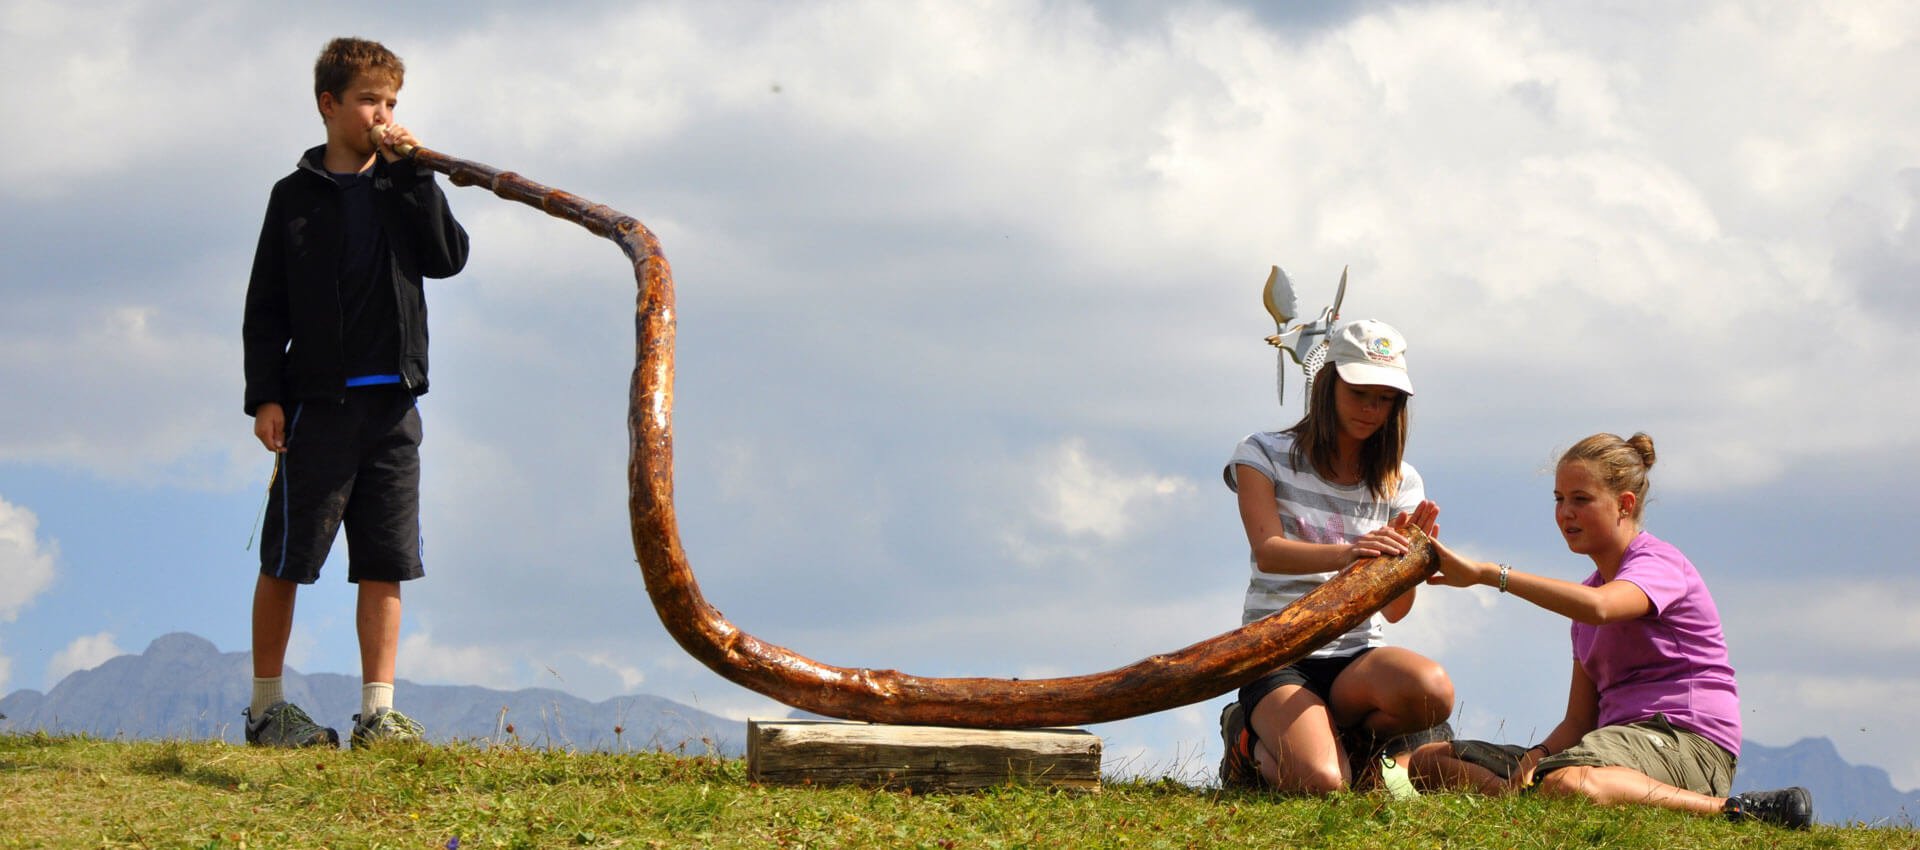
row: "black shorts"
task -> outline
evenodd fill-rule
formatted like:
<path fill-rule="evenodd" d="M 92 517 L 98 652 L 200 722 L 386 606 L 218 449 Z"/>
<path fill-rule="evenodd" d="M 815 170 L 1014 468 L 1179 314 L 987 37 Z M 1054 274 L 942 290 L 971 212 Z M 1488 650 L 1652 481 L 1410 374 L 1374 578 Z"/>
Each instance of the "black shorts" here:
<path fill-rule="evenodd" d="M 411 391 L 396 385 L 349 389 L 344 402 L 314 401 L 295 403 L 287 413 L 286 450 L 277 461 L 261 537 L 261 574 L 309 585 L 316 581 L 341 526 L 346 525 L 349 581 L 406 581 L 424 576 L 419 521 L 419 497 L 421 424 Z"/>
<path fill-rule="evenodd" d="M 1372 646 L 1350 655 L 1326 657 L 1308 657 L 1268 674 L 1241 688 L 1238 695 L 1239 704 L 1249 717 L 1261 700 L 1282 686 L 1293 685 L 1304 687 L 1325 703 L 1329 703 L 1331 688 L 1335 679 L 1352 663 L 1373 650 Z"/>
<path fill-rule="evenodd" d="M 1511 779 L 1527 752 L 1527 748 L 1519 745 L 1502 744 L 1477 740 L 1454 740 L 1451 744 L 1451 751 L 1454 758 L 1480 767 L 1487 770 L 1503 780 Z"/>

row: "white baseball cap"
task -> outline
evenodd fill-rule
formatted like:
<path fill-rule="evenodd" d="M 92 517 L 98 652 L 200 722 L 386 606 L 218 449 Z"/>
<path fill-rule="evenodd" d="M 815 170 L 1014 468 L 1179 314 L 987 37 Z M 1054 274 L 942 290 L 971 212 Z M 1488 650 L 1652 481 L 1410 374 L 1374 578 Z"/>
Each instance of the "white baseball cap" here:
<path fill-rule="evenodd" d="M 1390 325 L 1374 319 L 1359 319 L 1343 323 L 1334 329 L 1329 342 L 1328 359 L 1335 365 L 1342 380 L 1353 385 L 1379 385 L 1393 387 L 1411 395 L 1413 391 L 1407 369 L 1405 354 L 1407 345 L 1403 336 Z"/>

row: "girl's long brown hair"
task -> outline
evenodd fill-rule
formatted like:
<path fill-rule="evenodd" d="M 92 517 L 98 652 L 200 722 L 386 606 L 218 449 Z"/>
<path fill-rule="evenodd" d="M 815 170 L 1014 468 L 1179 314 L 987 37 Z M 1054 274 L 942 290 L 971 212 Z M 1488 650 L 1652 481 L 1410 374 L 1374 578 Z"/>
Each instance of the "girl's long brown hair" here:
<path fill-rule="evenodd" d="M 1289 458 L 1296 468 L 1308 463 L 1322 479 L 1333 480 L 1339 426 L 1335 409 L 1335 393 L 1346 384 L 1339 376 L 1335 364 L 1327 363 L 1321 368 L 1314 381 L 1306 412 L 1296 424 L 1284 432 L 1294 437 Z M 1397 492 L 1408 427 L 1407 393 L 1401 392 L 1398 396 L 1385 424 L 1362 444 L 1360 452 L 1360 475 L 1374 499 L 1388 498 Z"/>

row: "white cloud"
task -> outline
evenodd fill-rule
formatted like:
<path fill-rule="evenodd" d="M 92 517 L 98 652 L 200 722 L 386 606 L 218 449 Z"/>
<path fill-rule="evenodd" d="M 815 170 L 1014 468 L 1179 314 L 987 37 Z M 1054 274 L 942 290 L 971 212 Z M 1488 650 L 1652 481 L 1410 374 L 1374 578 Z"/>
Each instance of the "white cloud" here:
<path fill-rule="evenodd" d="M 7 192 L 45 197 L 72 187 L 77 182 L 139 169 L 148 155 L 167 159 L 204 153 L 217 139 L 246 158 L 256 155 L 249 132 L 244 143 L 228 136 L 240 125 L 229 105 L 261 99 L 284 106 L 311 82 L 310 67 L 286 58 L 316 55 L 324 37 L 307 37 L 285 27 L 266 26 L 251 17 L 265 12 L 244 4 L 218 3 L 188 11 L 131 0 L 78 7 L 40 0 L 7 4 L 0 36 L 19 69 L 17 83 L 0 88 L 0 108 L 35 119 L 8 137 L 17 154 L 0 166 Z M 226 105 L 199 97 L 168 105 L 151 96 L 155 68 L 168 68 L 168 84 L 194 89 L 220 85 L 227 89 Z M 204 62 L 209 38 L 221 39 L 221 62 Z M 253 34 L 248 38 L 230 37 L 239 31 Z M 137 136 L 142 145 L 125 144 Z"/>
<path fill-rule="evenodd" d="M 126 652 L 117 645 L 115 637 L 111 632 L 104 632 L 78 637 L 51 658 L 46 669 L 46 686 L 50 688 L 73 672 L 89 670 Z"/>
<path fill-rule="evenodd" d="M 622 662 L 607 652 L 588 653 L 582 658 L 592 665 L 608 670 L 617 676 L 623 693 L 634 693 L 646 680 L 645 673 L 639 668 Z"/>
<path fill-rule="evenodd" d="M 223 489 L 257 481 L 270 464 L 251 436 L 251 424 L 240 414 L 238 386 L 216 400 L 206 393 L 209 374 L 234 375 L 239 367 L 238 335 L 225 340 L 195 326 L 201 319 L 177 308 L 125 303 L 102 307 L 72 323 L 41 326 L 0 338 L 0 377 L 39 404 L 9 405 L 0 416 L 0 460 L 51 462 L 82 468 L 106 476 L 148 484 L 163 476 L 171 483 Z M 121 417 L 92 413 L 133 408 L 154 412 L 137 428 L 128 428 Z M 46 370 L 47 363 L 66 364 L 61 370 Z"/>
<path fill-rule="evenodd" d="M 729 684 L 725 688 L 694 691 L 694 698 L 687 701 L 694 707 L 715 715 L 742 722 L 754 719 L 776 719 L 791 716 L 793 709 L 758 693 Z"/>
<path fill-rule="evenodd" d="M 1480 485 L 1532 476 L 1553 449 L 1594 430 L 1648 430 L 1661 442 L 1660 492 L 1709 496 L 1783 487 L 1791 470 L 1831 464 L 1912 478 L 1920 403 L 1853 370 L 1915 345 L 1920 89 L 1885 84 L 1911 77 L 1920 6 L 1762 7 L 1730 2 L 1640 11 L 1456 1 L 1365 5 L 1306 27 L 1275 28 L 1268 5 L 1181 4 L 1128 18 L 1093 3 L 1010 1 L 982 6 L 830 1 L 756 9 L 674 2 L 447 19 L 444 8 L 412 7 L 389 20 L 411 71 L 400 114 L 433 144 L 633 212 L 659 233 L 680 277 L 679 516 L 704 584 L 755 629 L 904 669 L 931 665 L 1078 673 L 1229 627 L 1244 580 L 1244 539 L 1216 471 L 1235 438 L 1273 423 L 1272 361 L 1254 294 L 1269 262 L 1287 266 L 1317 308 L 1352 263 L 1348 311 L 1400 324 L 1417 351 L 1414 457 L 1452 517 L 1491 512 Z M 6 5 L 0 43 L 21 71 L 0 84 L 0 107 L 58 132 L 26 132 L 0 170 L 9 274 L 0 324 L 0 384 L 27 402 L 0 407 L 0 463 L 42 469 L 76 491 L 135 482 L 177 499 L 180 485 L 255 491 L 267 465 L 238 412 L 238 304 L 267 186 L 319 132 L 306 97 L 308 61 L 329 33 L 236 3 L 193 12 L 130 1 L 86 8 L 32 1 Z M 429 623 L 402 648 L 403 677 L 507 686 L 541 684 L 551 663 L 574 691 L 644 686 L 737 714 L 767 703 L 714 679 L 648 623 L 615 651 L 604 637 L 649 616 L 625 536 L 623 423 L 632 283 L 615 250 L 565 224 L 466 187 L 448 192 L 475 239 L 472 267 L 432 289 L 435 362 L 425 458 L 430 580 L 409 588 L 409 614 Z M 1564 625 L 1526 620 L 1506 598 L 1432 588 L 1392 639 L 1446 659 L 1478 724 L 1532 728 L 1564 707 Z M 1916 640 L 1885 602 L 1913 589 L 1840 583 L 1807 644 L 1847 658 Z M 49 587 L 58 552 L 28 532 L 26 550 L 1 550 L 0 615 L 10 619 Z M 1717 586 L 1742 658 L 1770 657 L 1758 628 L 1792 612 Z M 352 629 L 301 622 L 296 655 L 351 659 Z M 569 48 L 502 79 L 497 58 L 531 41 Z M 1844 503 L 1859 491 L 1794 479 L 1796 502 Z M 157 106 L 146 90 L 223 92 L 218 101 Z M 1767 670 L 1741 664 L 1753 708 L 1768 706 Z M 1803 700 L 1778 727 L 1828 732 Z M 1806 564 L 1755 560 L 1755 575 L 1804 571 Z M 1508 552 L 1525 533 L 1494 530 L 1485 548 Z M 1732 533 L 1708 517 L 1674 537 Z M 207 157 L 208 132 L 248 139 Z M 1177 728 L 1211 741 L 1206 711 Z M 1162 727 L 1114 737 L 1156 747 Z M 1785 505 L 1772 527 L 1802 534 Z M 133 241 L 95 251 L 104 232 Z"/>
<path fill-rule="evenodd" d="M 38 517 L 30 510 L 0 498 L 0 622 L 13 622 L 24 608 L 53 584 L 56 574 L 55 566 L 59 551 L 57 542 L 38 538 Z"/>
<path fill-rule="evenodd" d="M 1074 438 L 1054 446 L 1041 457 L 1034 472 L 1039 518 L 1057 531 L 1070 536 L 1088 536 L 1107 543 L 1121 539 L 1137 527 L 1140 513 L 1154 511 L 1162 502 L 1196 492 L 1192 480 L 1178 476 L 1124 473 L 1090 455 L 1085 440 Z"/>
<path fill-rule="evenodd" d="M 1166 572 L 1165 536 L 1200 508 L 1199 488 L 1191 478 L 1141 469 L 1142 461 L 1124 454 L 1096 452 L 1085 438 L 1069 437 L 1011 459 L 998 459 L 1001 473 L 976 492 L 981 504 L 972 509 L 969 522 L 990 530 L 1014 565 L 1027 571 L 1027 580 L 1020 580 L 1009 570 L 1000 576 L 977 571 L 970 601 L 993 606 L 994 615 L 985 619 L 988 630 L 1020 613 L 1026 619 L 1014 628 L 1024 632 L 1038 623 L 1083 624 L 1092 607 L 1123 620 L 1119 608 L 1133 604 L 1124 591 L 1149 586 L 1160 587 L 1149 603 L 1159 606 L 1190 603 L 1195 591 L 1190 587 L 1164 588 L 1174 575 Z M 1013 586 L 1005 586 L 996 597 L 977 592 L 995 587 L 991 580 L 1018 580 L 1027 597 L 1012 605 Z M 980 611 L 940 611 L 932 621 L 964 624 L 969 617 L 980 623 Z M 1060 589 L 1088 585 L 1098 589 L 1076 600 Z M 927 628 L 929 619 L 916 616 L 914 628 Z M 1060 610 L 1048 615 L 1043 609 L 1058 605 Z"/>
<path fill-rule="evenodd" d="M 1893 56 L 1862 35 L 1859 20 L 1910 15 L 1888 9 L 1751 16 L 1735 5 L 1674 14 L 1678 22 L 1642 33 L 1582 13 L 1457 3 L 1381 7 L 1305 37 L 1264 28 L 1229 7 L 1170 8 L 1165 31 L 1121 28 L 1082 5 L 1013 3 L 994 10 L 831 3 L 781 8 L 772 20 L 670 3 L 527 19 L 413 39 L 407 108 L 447 130 L 449 143 L 617 205 L 664 196 L 635 211 L 681 234 L 667 248 L 730 268 L 725 290 L 868 294 L 910 283 L 897 274 L 850 275 L 770 246 L 826 221 L 857 230 L 867 223 L 1014 231 L 1044 249 L 1017 254 L 1026 291 L 1099 297 L 1157 292 L 1153 301 L 1114 302 L 1134 328 L 1163 303 L 1163 343 L 1121 353 L 1076 394 L 1045 374 L 1050 362 L 1078 363 L 1034 337 L 1006 336 L 981 355 L 1040 370 L 1030 396 L 1058 416 L 1114 407 L 1154 425 L 1206 416 L 1191 405 L 1137 403 L 1180 388 L 1124 385 L 1126 368 L 1153 351 L 1209 375 L 1261 350 L 1194 346 L 1199 318 L 1251 314 L 1250 281 L 1273 259 L 1307 271 L 1355 263 L 1354 307 L 1403 320 L 1426 363 L 1469 375 L 1492 339 L 1525 339 L 1550 314 L 1568 354 L 1635 327 L 1634 344 L 1616 353 L 1617 373 L 1589 381 L 1561 357 L 1519 367 L 1550 387 L 1578 379 L 1599 385 L 1565 417 L 1636 416 L 1686 444 L 1671 469 L 1673 485 L 1724 489 L 1772 481 L 1795 456 L 1834 450 L 1792 439 L 1777 409 L 1845 401 L 1822 375 L 1867 353 L 1854 337 L 1822 340 L 1835 351 L 1816 361 L 1761 355 L 1769 331 L 1861 317 L 1830 269 L 1822 218 L 1845 193 L 1870 191 L 1915 160 L 1903 134 L 1882 129 L 1900 104 L 1854 110 Z M 245 425 L 214 399 L 187 407 L 164 400 L 234 365 L 230 329 L 202 334 L 156 304 L 131 303 L 89 320 L 90 338 L 17 342 L 2 362 L 98 362 L 67 407 L 107 411 L 131 389 L 152 388 L 150 427 L 129 435 L 10 422 L 6 456 L 92 465 L 105 475 L 138 475 L 196 452 L 225 454 L 246 445 Z M 609 281 L 624 282 L 610 250 L 567 226 L 455 189 L 456 204 L 478 232 L 476 268 L 452 286 L 555 295 L 585 311 L 604 307 L 604 292 L 572 283 L 602 267 Z M 151 14 L 132 3 L 98 20 L 31 3 L 14 12 L 51 81 L 9 92 L 88 92 L 169 50 L 141 38 Z M 576 47 L 500 87 L 460 84 L 488 77 L 505 44 L 537 37 Z M 293 31 L 245 43 L 245 63 L 277 67 L 272 84 L 300 90 Z M 276 127 L 312 134 L 311 116 L 264 80 L 247 90 Z M 1891 414 L 1836 438 L 1849 450 L 1912 442 Z M 543 326 L 485 340 L 563 364 L 571 359 Z M 1486 419 L 1534 402 L 1534 381 L 1519 381 L 1510 397 L 1476 398 Z M 220 273 L 240 272 L 255 209 L 231 213 L 236 251 Z M 901 271 L 924 276 L 942 253 L 990 246 L 934 241 Z M 142 120 L 120 108 L 64 116 L 62 125 Z M 879 303 L 838 302 L 849 324 L 873 329 Z M 849 262 L 882 262 L 888 248 L 848 240 Z M 964 358 L 950 358 L 932 381 L 963 387 Z M 1755 367 L 1729 376 L 1723 357 L 1748 350 Z M 1726 69 L 1671 65 L 1696 53 L 1726 61 Z M 1707 410 L 1684 403 L 1706 384 L 1720 396 Z M 617 48 L 640 31 L 656 49 L 639 54 Z M 1689 122 L 1703 103 L 1735 120 Z M 1779 120 L 1785 102 L 1820 120 Z M 1795 182 L 1756 198 L 1784 169 Z M 86 51 L 54 49 L 85 32 Z M 1770 85 L 1724 86 L 1744 73 Z"/>
<path fill-rule="evenodd" d="M 1809 593 L 1804 583 L 1762 579 L 1721 591 L 1738 605 L 1723 613 L 1729 629 L 1753 645 L 1753 656 L 1766 657 L 1790 650 L 1799 658 L 1842 657 L 1867 653 L 1876 658 L 1920 657 L 1920 622 L 1913 618 L 1909 601 L 1920 597 L 1920 580 L 1903 577 L 1877 578 L 1838 576 L 1822 579 L 1817 593 Z M 1795 624 L 1789 631 L 1780 627 L 1785 623 Z M 1920 684 L 1920 671 L 1914 681 Z"/>
<path fill-rule="evenodd" d="M 516 664 L 497 646 L 468 645 L 464 646 L 447 645 L 436 642 L 429 629 L 421 628 L 403 637 L 398 648 L 398 677 L 426 684 L 452 684 L 473 685 L 510 690 L 529 685 L 516 671 Z"/>
<path fill-rule="evenodd" d="M 1498 621 L 1496 591 L 1486 588 L 1461 589 L 1437 586 L 1423 586 L 1417 589 L 1415 606 L 1406 618 L 1387 627 L 1388 640 L 1393 644 L 1407 647 L 1430 657 L 1439 657 L 1450 654 L 1464 654 L 1483 642 L 1486 634 Z"/>

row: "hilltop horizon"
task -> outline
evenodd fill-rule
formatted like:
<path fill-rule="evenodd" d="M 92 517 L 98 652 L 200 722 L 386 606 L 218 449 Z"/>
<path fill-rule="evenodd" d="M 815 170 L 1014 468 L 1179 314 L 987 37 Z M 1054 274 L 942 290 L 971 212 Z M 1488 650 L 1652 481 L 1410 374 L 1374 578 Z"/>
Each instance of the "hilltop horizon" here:
<path fill-rule="evenodd" d="M 239 744 L 239 710 L 247 701 L 247 652 L 222 652 L 211 640 L 181 630 L 156 637 L 142 653 L 116 656 L 95 667 L 71 673 L 47 692 L 23 688 L 0 697 L 0 731 L 81 731 L 102 737 L 209 737 Z M 523 743 L 590 749 L 687 749 L 736 757 L 744 753 L 744 723 L 640 692 L 590 703 L 559 688 L 538 687 L 507 691 L 471 685 L 419 684 L 401 678 L 396 702 L 427 725 L 430 740 L 503 739 L 505 723 L 516 723 L 513 739 Z M 1912 826 L 1920 810 L 1920 791 L 1895 789 L 1884 767 L 1846 762 L 1828 738 L 1810 735 L 1780 747 L 1745 741 L 1735 790 L 1804 785 L 1815 790 L 1818 816 L 1822 822 Z M 324 722 L 336 723 L 358 708 L 357 676 L 287 670 L 287 694 Z M 1111 758 L 1103 772 L 1130 767 Z"/>

